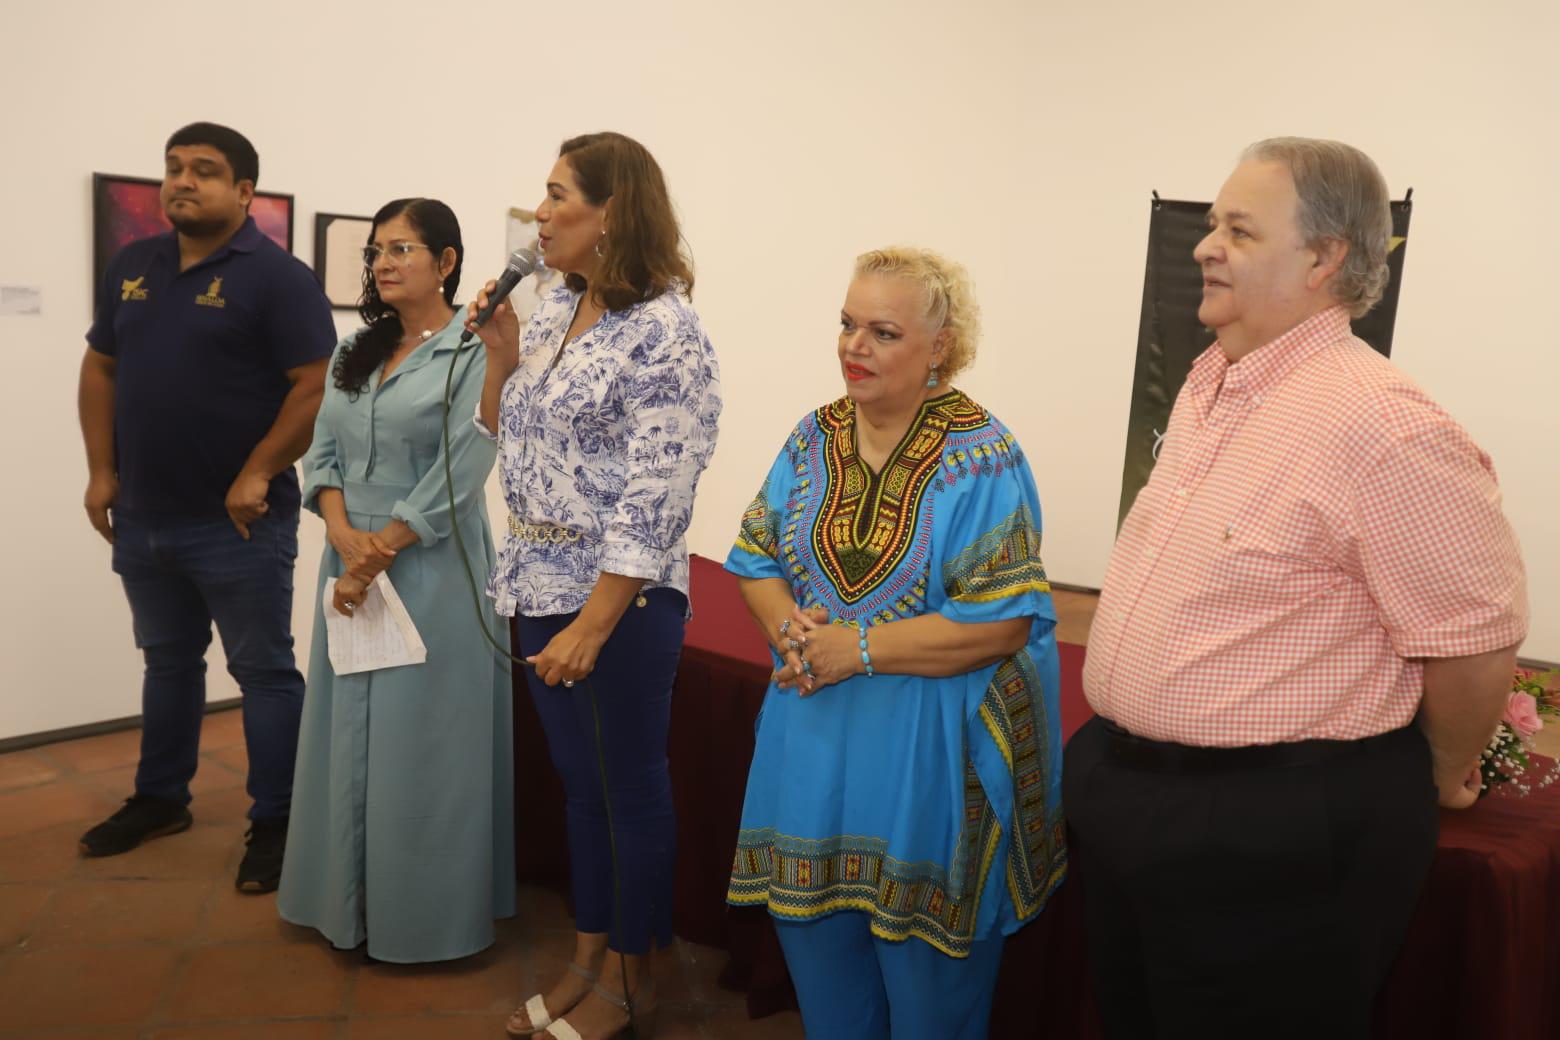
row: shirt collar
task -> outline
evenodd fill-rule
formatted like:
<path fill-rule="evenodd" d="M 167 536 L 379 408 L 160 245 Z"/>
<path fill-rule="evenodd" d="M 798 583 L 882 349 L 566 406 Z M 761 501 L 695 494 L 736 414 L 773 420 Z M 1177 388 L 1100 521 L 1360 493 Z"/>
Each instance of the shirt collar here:
<path fill-rule="evenodd" d="M 594 341 L 623 322 L 643 304 L 635 304 L 621 310 L 605 310 L 596 323 L 578 333 L 572 342 L 581 343 Z M 556 314 L 555 324 L 566 332 L 583 300 L 583 292 L 574 290 L 565 285 L 561 285 L 549 298 L 563 305 Z"/>
<path fill-rule="evenodd" d="M 457 306 L 450 320 L 408 356 L 384 382 L 390 381 L 415 371 L 431 363 L 435 355 L 455 350 L 461 346 L 459 336 L 463 330 L 466 311 L 463 306 Z M 467 349 L 483 349 L 481 342 L 473 337 Z"/>
<path fill-rule="evenodd" d="M 161 259 L 170 263 L 177 272 L 179 260 L 179 250 L 177 233 L 171 230 L 157 236 L 156 255 Z"/>
<path fill-rule="evenodd" d="M 246 216 L 245 220 L 238 230 L 230 239 L 219 253 L 227 251 L 250 253 L 254 251 L 261 243 L 264 236 L 259 230 L 253 216 Z"/>
<path fill-rule="evenodd" d="M 446 325 L 435 331 L 429 341 L 426 353 L 430 355 L 457 349 L 461 346 L 460 336 L 463 332 L 467 313 L 465 305 L 454 305 L 454 312 Z M 473 335 L 467 342 L 477 348 L 483 347 L 480 341 Z"/>
<path fill-rule="evenodd" d="M 1186 382 L 1189 391 L 1198 398 L 1224 387 L 1234 391 L 1254 395 L 1263 394 L 1275 387 L 1294 369 L 1321 350 L 1351 335 L 1350 318 L 1341 306 L 1332 306 L 1310 317 L 1275 339 L 1252 351 L 1237 363 L 1231 363 L 1217 341 L 1196 359 Z"/>
<path fill-rule="evenodd" d="M 260 245 L 264 238 L 252 216 L 246 216 L 245 220 L 225 244 L 187 270 L 195 270 L 220 260 L 232 253 L 251 253 Z M 169 231 L 163 235 L 162 253 L 173 262 L 176 271 L 179 260 L 179 249 L 177 232 Z"/>

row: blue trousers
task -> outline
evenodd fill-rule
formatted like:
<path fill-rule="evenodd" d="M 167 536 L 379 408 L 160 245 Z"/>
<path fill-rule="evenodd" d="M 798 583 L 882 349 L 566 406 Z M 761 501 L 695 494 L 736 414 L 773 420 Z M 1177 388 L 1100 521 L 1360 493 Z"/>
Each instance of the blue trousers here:
<path fill-rule="evenodd" d="M 807 1040 L 985 1040 L 1004 941 L 1001 935 L 974 943 L 968 958 L 952 958 L 922 940 L 887 941 L 872 935 L 867 914 L 845 910 L 807 923 L 775 920 L 776 931 L 795 987 Z"/>
<path fill-rule="evenodd" d="M 189 804 L 189 783 L 196 772 L 205 698 L 206 655 L 213 621 L 221 638 L 229 671 L 240 687 L 249 768 L 247 791 L 252 800 L 251 820 L 288 816 L 305 682 L 295 665 L 291 630 L 294 562 L 296 558 L 298 514 L 268 515 L 250 525 L 251 540 L 243 540 L 229 520 L 134 515 L 114 513 L 113 568 L 122 580 L 131 609 L 135 641 L 144 656 L 142 741 L 135 785 L 138 794 Z"/>
<path fill-rule="evenodd" d="M 671 943 L 675 852 L 675 820 L 666 752 L 672 691 L 683 642 L 687 599 L 674 589 L 653 589 L 644 594 L 646 606 L 630 605 L 600 652 L 588 684 L 548 687 L 527 667 L 528 683 L 547 738 L 550 755 L 565 787 L 571 881 L 578 932 L 609 934 L 610 948 L 631 955 L 649 954 L 652 940 L 663 947 Z M 521 657 L 536 655 L 576 614 L 517 618 Z M 614 828 L 609 833 L 601 780 L 604 760 Z M 617 866 L 618 916 L 614 916 L 614 837 Z M 599 712 L 601 742 L 598 750 L 596 714 L 592 710 L 591 689 Z"/>

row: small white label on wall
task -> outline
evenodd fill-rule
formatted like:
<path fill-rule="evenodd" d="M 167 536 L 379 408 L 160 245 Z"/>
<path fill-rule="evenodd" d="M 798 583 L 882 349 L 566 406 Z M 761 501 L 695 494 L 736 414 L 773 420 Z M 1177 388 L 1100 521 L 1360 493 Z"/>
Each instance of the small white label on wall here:
<path fill-rule="evenodd" d="M 18 286 L 0 286 L 0 315 L 41 315 L 41 290 L 36 287 Z"/>

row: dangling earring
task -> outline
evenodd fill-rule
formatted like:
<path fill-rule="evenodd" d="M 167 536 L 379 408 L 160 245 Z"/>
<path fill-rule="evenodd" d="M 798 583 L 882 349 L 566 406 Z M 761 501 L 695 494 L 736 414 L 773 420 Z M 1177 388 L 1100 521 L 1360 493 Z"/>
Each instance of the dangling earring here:
<path fill-rule="evenodd" d="M 936 388 L 939 384 L 939 380 L 936 367 L 935 365 L 931 367 L 925 386 L 928 388 Z"/>
<path fill-rule="evenodd" d="M 604 227 L 594 249 L 595 255 L 599 258 L 604 258 L 604 253 L 602 247 L 604 241 L 607 233 Z"/>

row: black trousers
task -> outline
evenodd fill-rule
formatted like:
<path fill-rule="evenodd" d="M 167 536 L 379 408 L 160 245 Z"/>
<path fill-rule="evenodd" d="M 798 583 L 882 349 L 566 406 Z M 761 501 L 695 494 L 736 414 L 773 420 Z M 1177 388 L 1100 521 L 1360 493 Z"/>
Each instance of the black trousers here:
<path fill-rule="evenodd" d="M 1070 822 L 1070 852 L 1084 890 L 1091 970 L 1106 1033 L 1110 1038 L 1368 1038 L 1374 998 L 1400 946 L 1435 852 L 1439 817 L 1428 744 L 1415 726 L 1355 742 L 1321 742 L 1219 751 L 1142 740 L 1097 717 L 1078 731 L 1065 749 L 1063 798 Z"/>

